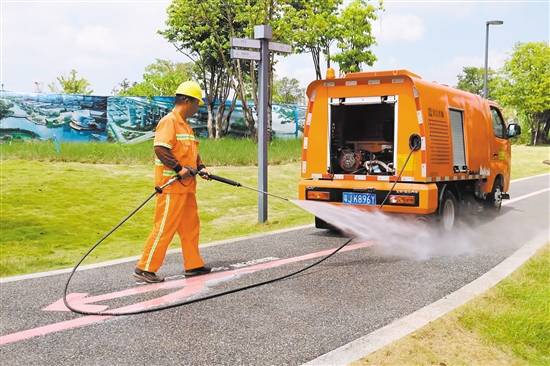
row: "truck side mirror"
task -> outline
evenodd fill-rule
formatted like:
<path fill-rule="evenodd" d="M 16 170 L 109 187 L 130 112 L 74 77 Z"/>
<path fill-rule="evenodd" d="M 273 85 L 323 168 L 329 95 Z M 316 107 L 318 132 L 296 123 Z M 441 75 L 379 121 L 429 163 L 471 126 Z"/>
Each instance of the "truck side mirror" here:
<path fill-rule="evenodd" d="M 507 136 L 510 138 L 515 137 L 521 134 L 521 129 L 520 125 L 515 123 L 512 123 L 508 125 L 507 132 Z"/>

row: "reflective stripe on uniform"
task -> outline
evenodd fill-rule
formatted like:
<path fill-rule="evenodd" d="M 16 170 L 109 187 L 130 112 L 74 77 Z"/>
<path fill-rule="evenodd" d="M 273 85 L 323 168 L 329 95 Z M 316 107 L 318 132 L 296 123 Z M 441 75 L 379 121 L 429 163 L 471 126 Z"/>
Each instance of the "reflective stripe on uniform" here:
<path fill-rule="evenodd" d="M 151 250 L 150 250 L 148 259 L 144 270 L 149 272 L 149 267 L 155 252 L 157 246 L 164 229 L 164 228 L 168 214 L 170 201 L 170 194 L 167 194 L 166 197 L 165 207 L 164 209 L 163 216 L 159 229 L 159 231 L 152 246 Z"/>
<path fill-rule="evenodd" d="M 198 141 L 196 137 L 192 134 L 176 134 L 176 139 L 179 141 Z"/>
<path fill-rule="evenodd" d="M 165 165 L 158 159 L 155 159 L 154 164 L 157 166 L 161 166 Z"/>
<path fill-rule="evenodd" d="M 178 174 L 173 170 L 164 170 L 163 172 L 163 176 L 170 177 L 176 176 Z"/>

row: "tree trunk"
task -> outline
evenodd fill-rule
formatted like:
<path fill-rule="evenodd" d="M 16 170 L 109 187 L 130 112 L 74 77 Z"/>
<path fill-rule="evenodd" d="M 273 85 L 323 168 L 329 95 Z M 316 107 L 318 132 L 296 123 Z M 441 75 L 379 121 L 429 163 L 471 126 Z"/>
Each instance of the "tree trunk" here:
<path fill-rule="evenodd" d="M 234 93 L 234 95 L 228 112 L 226 117 L 224 119 L 223 123 L 222 123 L 224 131 L 224 135 L 227 135 L 230 127 L 230 122 L 231 116 L 236 106 L 237 97 L 237 93 Z"/>
<path fill-rule="evenodd" d="M 330 47 L 330 43 L 326 48 L 326 61 L 327 69 L 331 67 L 331 60 Z"/>
<path fill-rule="evenodd" d="M 314 47 L 310 48 L 310 53 L 311 51 L 316 77 L 317 80 L 323 79 L 322 78 L 320 67 L 320 51 L 318 47 Z"/>
<path fill-rule="evenodd" d="M 242 108 L 243 114 L 247 128 L 248 132 L 252 138 L 256 139 L 256 132 L 255 123 L 252 111 L 247 103 L 245 85 L 239 59 L 236 62 L 236 80 L 233 80 L 234 85 L 234 89 L 242 103 Z"/>
<path fill-rule="evenodd" d="M 542 143 L 546 144 L 550 143 L 550 135 L 549 137 L 550 129 L 550 110 L 547 110 L 541 114 L 542 121 L 543 125 L 543 132 L 541 138 Z"/>
<path fill-rule="evenodd" d="M 231 88 L 231 77 L 226 74 L 224 75 L 220 75 L 220 78 L 218 80 L 218 90 L 217 99 L 219 102 L 216 115 L 215 117 L 216 139 L 218 139 L 224 136 L 223 121 L 226 108 L 226 102 L 230 92 Z"/>
<path fill-rule="evenodd" d="M 540 136 L 540 120 L 537 115 L 534 115 L 533 118 L 535 119 L 534 124 L 534 129 L 533 146 L 535 146 L 538 144 Z"/>
<path fill-rule="evenodd" d="M 217 139 L 223 137 L 222 128 L 222 124 L 223 116 L 225 108 L 225 103 L 222 103 L 218 109 L 215 119 L 216 132 L 215 137 Z"/>
<path fill-rule="evenodd" d="M 212 103 L 209 102 L 211 101 L 208 101 L 207 106 L 207 121 L 208 137 L 210 138 L 214 138 L 215 135 L 213 121 L 213 114 Z"/>

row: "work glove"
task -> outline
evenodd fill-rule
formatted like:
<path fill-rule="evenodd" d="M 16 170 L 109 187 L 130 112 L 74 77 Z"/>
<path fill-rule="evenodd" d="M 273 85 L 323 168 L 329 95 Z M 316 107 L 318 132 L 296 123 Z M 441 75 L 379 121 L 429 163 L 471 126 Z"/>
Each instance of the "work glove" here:
<path fill-rule="evenodd" d="M 180 178 L 181 179 L 185 178 L 189 176 L 193 177 L 198 173 L 196 169 L 186 166 L 184 166 L 178 173 L 178 174 Z"/>
<path fill-rule="evenodd" d="M 208 180 L 212 179 L 210 178 L 210 174 L 209 172 L 204 164 L 202 164 L 197 167 L 197 168 L 199 176 L 204 179 Z"/>

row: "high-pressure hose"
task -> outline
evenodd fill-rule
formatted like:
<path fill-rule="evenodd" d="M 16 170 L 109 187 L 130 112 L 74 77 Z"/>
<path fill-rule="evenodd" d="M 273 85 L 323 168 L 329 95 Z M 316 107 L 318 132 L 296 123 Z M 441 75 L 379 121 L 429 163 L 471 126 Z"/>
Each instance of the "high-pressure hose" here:
<path fill-rule="evenodd" d="M 349 239 L 329 254 L 315 262 L 296 271 L 264 281 L 241 287 L 201 297 L 157 307 L 127 312 L 107 312 L 109 311 L 96 312 L 80 310 L 69 304 L 67 298 L 70 282 L 79 267 L 86 258 L 106 239 L 134 215 L 149 201 L 155 196 L 162 193 L 163 189 L 183 178 L 178 176 L 171 179 L 163 185 L 159 187 L 155 187 L 155 192 L 148 196 L 144 201 L 97 241 L 80 259 L 76 264 L 70 273 L 64 287 L 63 302 L 68 309 L 75 313 L 83 315 L 116 316 L 125 316 L 142 314 L 165 310 L 200 302 L 262 286 L 276 282 L 299 274 L 325 261 L 340 251 L 346 246 L 351 243 L 354 238 Z M 198 174 L 207 179 L 213 180 L 236 187 L 241 187 L 278 198 L 287 201 L 291 201 L 287 198 L 276 195 L 243 185 L 239 182 L 212 174 L 198 172 L 194 169 L 186 167 L 189 175 L 193 176 Z M 421 141 L 419 135 L 411 135 L 409 141 L 410 151 L 401 169 L 397 178 L 382 202 L 379 207 L 382 208 L 398 182 L 413 152 L 419 150 L 421 145 Z"/>
<path fill-rule="evenodd" d="M 273 283 L 299 274 L 325 261 L 337 253 L 352 241 L 352 238 L 348 240 L 329 254 L 315 262 L 296 271 L 264 281 L 241 287 L 201 297 L 157 307 L 127 312 L 108 312 L 110 311 L 95 312 L 82 310 L 75 308 L 69 303 L 67 298 L 70 282 L 80 265 L 100 244 L 141 209 L 145 204 L 155 196 L 162 193 L 162 190 L 182 178 L 178 176 L 171 179 L 166 183 L 159 187 L 155 187 L 155 192 L 148 196 L 146 200 L 133 210 L 114 227 L 97 241 L 80 259 L 76 264 L 70 273 L 64 288 L 63 301 L 66 307 L 73 312 L 81 315 L 118 316 L 123 316 L 143 314 L 169 309 L 200 302 L 265 285 Z M 198 172 L 192 168 L 186 167 L 191 176 L 198 174 L 206 178 L 237 187 L 242 187 L 275 197 L 287 201 L 291 201 L 287 198 L 271 194 L 249 187 L 245 186 L 238 182 L 222 177 L 216 175 Z"/>
<path fill-rule="evenodd" d="M 410 158 L 414 152 L 420 150 L 422 142 L 421 137 L 416 134 L 412 134 L 409 139 L 409 145 L 410 151 L 399 173 L 390 189 L 383 200 L 379 207 L 381 209 L 384 205 L 391 194 L 395 188 L 401 177 L 408 163 Z"/>

